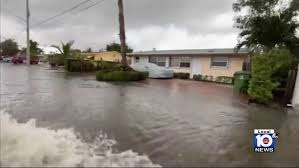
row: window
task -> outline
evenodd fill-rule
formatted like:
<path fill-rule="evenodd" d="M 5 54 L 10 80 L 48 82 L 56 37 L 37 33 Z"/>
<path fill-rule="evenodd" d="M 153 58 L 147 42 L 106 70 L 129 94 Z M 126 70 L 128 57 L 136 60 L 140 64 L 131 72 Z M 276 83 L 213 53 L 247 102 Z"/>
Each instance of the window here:
<path fill-rule="evenodd" d="M 135 63 L 138 63 L 140 61 L 140 57 L 136 56 L 138 57 L 135 57 Z"/>
<path fill-rule="evenodd" d="M 211 60 L 211 67 L 224 67 L 224 68 L 228 67 L 228 57 L 218 56 L 216 57 L 212 57 Z"/>
<path fill-rule="evenodd" d="M 170 62 L 170 66 L 173 67 L 179 67 L 180 65 L 180 58 L 178 57 L 171 57 Z"/>
<path fill-rule="evenodd" d="M 189 68 L 190 66 L 190 57 L 181 57 L 180 60 L 180 67 L 185 67 Z"/>
<path fill-rule="evenodd" d="M 170 62 L 170 66 L 172 67 L 176 67 L 189 68 L 190 66 L 190 57 L 171 57 Z"/>
<path fill-rule="evenodd" d="M 159 66 L 165 67 L 166 65 L 166 57 L 162 56 L 164 57 L 152 56 L 150 56 L 149 58 L 149 62 L 152 63 L 153 63 Z"/>

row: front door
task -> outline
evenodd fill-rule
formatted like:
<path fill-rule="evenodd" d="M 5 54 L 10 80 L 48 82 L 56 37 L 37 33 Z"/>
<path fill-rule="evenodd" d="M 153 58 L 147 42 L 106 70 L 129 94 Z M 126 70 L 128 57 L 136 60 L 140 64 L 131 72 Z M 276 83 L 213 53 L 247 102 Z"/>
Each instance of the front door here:
<path fill-rule="evenodd" d="M 191 66 L 191 78 L 193 78 L 193 75 L 201 74 L 201 67 L 200 58 L 198 57 L 192 57 Z"/>

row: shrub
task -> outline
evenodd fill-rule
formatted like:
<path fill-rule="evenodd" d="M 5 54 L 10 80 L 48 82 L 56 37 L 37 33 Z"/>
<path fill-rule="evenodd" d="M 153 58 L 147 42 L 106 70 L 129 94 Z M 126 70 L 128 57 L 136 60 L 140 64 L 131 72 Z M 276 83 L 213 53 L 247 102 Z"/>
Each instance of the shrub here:
<path fill-rule="evenodd" d="M 202 78 L 202 81 L 206 81 L 213 82 L 214 81 L 213 76 L 204 75 Z"/>
<path fill-rule="evenodd" d="M 174 73 L 174 78 L 183 79 L 189 79 L 190 75 L 189 73 L 184 73 L 178 72 L 180 73 Z"/>
<path fill-rule="evenodd" d="M 66 68 L 69 72 L 90 72 L 95 71 L 95 67 L 93 63 L 94 62 L 89 61 L 89 60 L 73 59 L 67 59 Z"/>
<path fill-rule="evenodd" d="M 197 81 L 201 81 L 203 77 L 201 74 L 197 74 L 199 75 L 193 75 L 193 79 Z"/>
<path fill-rule="evenodd" d="M 96 64 L 96 69 L 97 71 L 106 70 L 110 70 L 114 69 L 114 68 L 117 64 L 113 62 L 103 61 L 97 61 Z"/>
<path fill-rule="evenodd" d="M 249 87 L 248 92 L 251 99 L 259 103 L 268 104 L 273 98 L 273 93 L 279 85 L 280 88 L 284 88 L 286 83 L 285 81 L 288 75 L 288 72 L 291 68 L 291 55 L 289 51 L 285 49 L 275 48 L 268 52 L 261 54 L 256 54 L 252 61 L 252 77 L 249 83 Z M 279 89 L 283 91 L 284 89 Z"/>
<path fill-rule="evenodd" d="M 50 55 L 48 56 L 48 60 L 50 65 L 54 66 L 58 65 L 59 66 L 63 66 L 65 64 L 64 57 L 60 54 L 53 54 L 55 55 Z"/>
<path fill-rule="evenodd" d="M 128 71 L 112 71 L 105 70 L 101 71 L 98 71 L 96 75 L 96 79 L 99 81 L 137 81 L 144 80 L 148 77 L 148 73 L 146 72 Z"/>
<path fill-rule="evenodd" d="M 233 82 L 233 77 L 225 76 L 220 76 L 216 77 L 216 78 L 215 82 L 219 83 L 232 84 Z"/>

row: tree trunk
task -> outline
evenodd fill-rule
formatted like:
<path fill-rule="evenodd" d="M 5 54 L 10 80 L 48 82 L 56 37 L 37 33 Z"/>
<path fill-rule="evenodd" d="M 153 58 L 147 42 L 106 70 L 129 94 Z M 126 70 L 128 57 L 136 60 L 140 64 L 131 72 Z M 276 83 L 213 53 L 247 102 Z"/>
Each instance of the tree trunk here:
<path fill-rule="evenodd" d="M 124 18 L 123 9 L 123 2 L 122 0 L 118 0 L 119 14 L 119 24 L 120 32 L 119 36 L 120 34 L 121 50 L 121 57 L 122 55 L 121 63 L 122 65 L 127 66 L 128 64 L 127 65 L 126 50 L 126 45 L 125 28 Z"/>

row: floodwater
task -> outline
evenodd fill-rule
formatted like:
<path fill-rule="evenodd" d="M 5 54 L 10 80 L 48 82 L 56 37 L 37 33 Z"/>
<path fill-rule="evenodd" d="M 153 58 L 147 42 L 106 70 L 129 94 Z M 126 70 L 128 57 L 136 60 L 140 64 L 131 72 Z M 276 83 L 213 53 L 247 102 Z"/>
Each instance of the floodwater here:
<path fill-rule="evenodd" d="M 0 162 L 1 166 L 144 166 L 182 166 L 186 167 L 215 166 L 299 166 L 299 113 L 291 110 L 274 109 L 253 105 L 248 105 L 244 98 L 234 94 L 230 86 L 179 80 L 149 80 L 141 82 L 125 83 L 116 83 L 96 82 L 94 74 L 78 74 L 68 75 L 52 70 L 47 70 L 47 66 L 33 66 L 0 64 L 1 76 L 1 85 L 0 89 L 1 99 L 1 148 Z M 274 153 L 262 154 L 253 152 L 253 132 L 254 128 L 273 128 L 279 135 Z"/>

